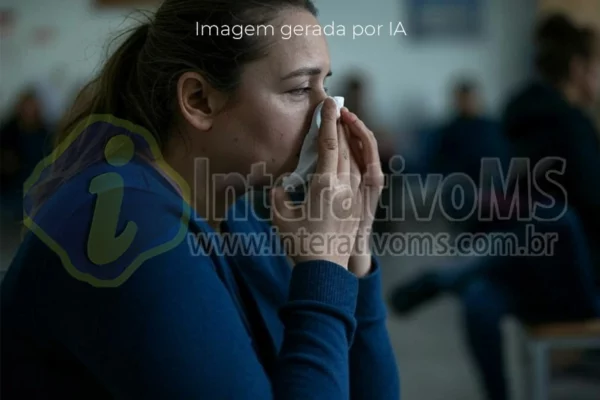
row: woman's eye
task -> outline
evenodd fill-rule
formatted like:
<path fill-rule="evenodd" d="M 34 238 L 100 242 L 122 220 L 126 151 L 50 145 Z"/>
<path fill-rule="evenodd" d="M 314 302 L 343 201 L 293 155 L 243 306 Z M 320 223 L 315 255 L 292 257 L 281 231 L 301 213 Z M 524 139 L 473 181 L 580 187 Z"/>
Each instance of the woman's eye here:
<path fill-rule="evenodd" d="M 293 95 L 297 95 L 299 96 L 304 95 L 310 92 L 312 88 L 308 87 L 304 87 L 306 88 L 302 88 L 291 90 L 289 93 Z"/>
<path fill-rule="evenodd" d="M 304 87 L 306 88 L 301 88 L 292 90 L 287 93 L 291 93 L 289 94 L 300 96 L 305 95 L 312 91 L 312 88 L 310 87 Z M 329 90 L 326 86 L 324 89 L 325 93 L 329 93 Z"/>

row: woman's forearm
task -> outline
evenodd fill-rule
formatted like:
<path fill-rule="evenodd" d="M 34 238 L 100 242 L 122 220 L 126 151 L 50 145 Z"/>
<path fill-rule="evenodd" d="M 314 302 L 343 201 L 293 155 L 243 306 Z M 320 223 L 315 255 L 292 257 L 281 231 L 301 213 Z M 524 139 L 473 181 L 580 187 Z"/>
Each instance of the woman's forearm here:
<path fill-rule="evenodd" d="M 357 322 L 357 327 L 353 343 L 350 352 L 350 370 L 351 400 L 394 400 L 400 398 L 400 389 L 399 374 L 394 352 L 390 340 L 386 324 L 387 313 L 382 294 L 380 265 L 375 258 L 371 256 L 369 269 L 370 273 L 359 280 L 359 293 L 355 315 Z"/>

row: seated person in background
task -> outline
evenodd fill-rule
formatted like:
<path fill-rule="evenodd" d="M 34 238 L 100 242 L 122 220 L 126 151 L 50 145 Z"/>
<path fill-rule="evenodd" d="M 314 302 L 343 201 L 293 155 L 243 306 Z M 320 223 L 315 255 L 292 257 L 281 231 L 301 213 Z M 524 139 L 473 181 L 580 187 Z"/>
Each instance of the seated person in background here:
<path fill-rule="evenodd" d="M 8 212 L 11 218 L 22 219 L 22 195 L 23 185 L 40 161 L 44 158 L 51 143 L 50 131 L 43 118 L 41 104 L 34 90 L 29 89 L 22 93 L 12 114 L 0 128 L 0 145 L 2 153 L 0 156 L 1 170 L 0 184 L 2 188 L 2 200 L 4 211 Z"/>
<path fill-rule="evenodd" d="M 502 135 L 500 123 L 488 117 L 483 113 L 480 94 L 476 83 L 471 81 L 461 81 L 454 88 L 454 102 L 455 114 L 451 120 L 440 129 L 440 140 L 439 153 L 437 157 L 437 170 L 445 175 L 458 172 L 468 175 L 473 181 L 478 182 L 480 175 L 482 157 L 494 157 L 504 161 L 508 158 L 510 153 L 508 145 Z"/>
<path fill-rule="evenodd" d="M 509 102 L 504 115 L 504 131 L 515 153 L 530 160 L 530 179 L 524 174 L 510 175 L 511 187 L 518 189 L 509 218 L 499 218 L 494 221 L 496 232 L 510 234 L 526 254 L 517 254 L 516 250 L 500 249 L 505 253 L 477 258 L 470 263 L 446 270 L 427 273 L 393 291 L 391 299 L 393 309 L 400 314 L 407 313 L 444 292 L 455 293 L 462 301 L 469 347 L 480 371 L 488 400 L 507 400 L 507 384 L 505 379 L 500 324 L 503 317 L 510 313 L 526 323 L 537 323 L 600 318 L 600 265 L 598 261 L 600 225 L 600 145 L 592 120 L 586 111 L 598 97 L 598 81 L 600 77 L 600 55 L 597 38 L 590 30 L 579 28 L 563 16 L 550 16 L 539 25 L 536 34 L 538 79 L 524 89 Z M 545 248 L 535 250 L 530 235 L 524 232 L 533 229 L 544 238 Z M 506 193 L 492 192 L 498 196 Z"/>
<path fill-rule="evenodd" d="M 593 108 L 600 96 L 600 42 L 596 32 L 588 28 L 576 28 L 565 16 L 554 16 L 539 28 L 537 62 L 540 78 L 527 86 L 511 100 L 506 110 L 504 121 L 504 133 L 511 142 L 515 156 L 529 158 L 531 166 L 545 166 L 539 173 L 553 167 L 565 167 L 564 174 L 551 176 L 554 181 L 542 187 L 534 187 L 533 194 L 537 192 L 553 198 L 560 198 L 567 194 L 569 206 L 573 208 L 581 220 L 600 276 L 600 254 L 597 250 L 600 242 L 600 185 L 596 184 L 600 181 L 600 137 L 593 118 Z M 550 158 L 561 158 L 552 164 Z"/>
<path fill-rule="evenodd" d="M 485 190 L 486 184 L 485 180 L 494 179 L 498 184 L 502 173 L 506 172 L 510 155 L 510 147 L 502 132 L 500 123 L 484 115 L 479 91 L 476 82 L 466 80 L 458 83 L 454 90 L 454 103 L 455 115 L 449 122 L 440 128 L 439 148 L 434 163 L 434 172 L 443 174 L 446 178 L 453 174 L 459 174 L 463 176 L 454 176 L 448 181 L 459 185 L 464 189 L 463 193 L 465 197 L 462 201 L 471 204 L 478 201 L 478 195 L 486 196 L 486 193 L 479 193 L 480 189 Z M 453 213 L 452 201 L 460 201 L 452 191 L 453 185 L 447 184 L 449 191 L 441 194 L 444 208 L 445 215 L 451 223 L 461 229 L 472 230 L 478 225 L 474 217 L 456 224 L 461 219 L 461 215 Z M 465 175 L 474 184 L 470 185 L 463 180 Z M 483 158 L 489 159 L 483 165 Z M 471 213 L 476 217 L 478 213 Z"/>

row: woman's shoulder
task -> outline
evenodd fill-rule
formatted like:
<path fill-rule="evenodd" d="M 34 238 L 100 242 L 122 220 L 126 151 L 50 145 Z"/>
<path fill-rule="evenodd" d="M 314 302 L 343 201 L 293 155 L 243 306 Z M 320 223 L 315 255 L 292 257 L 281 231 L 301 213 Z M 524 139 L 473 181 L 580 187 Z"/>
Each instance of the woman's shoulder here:
<path fill-rule="evenodd" d="M 91 229 L 96 224 L 102 223 L 116 225 L 111 229 L 124 229 L 129 222 L 135 225 L 138 232 L 146 236 L 169 227 L 168 231 L 179 228 L 179 224 L 183 218 L 189 214 L 189 208 L 173 187 L 151 165 L 140 162 L 132 162 L 127 165 L 117 168 L 101 163 L 91 165 L 69 178 L 63 179 L 58 178 L 56 183 L 51 179 L 46 180 L 38 186 L 34 185 L 25 192 L 25 223 L 31 228 L 43 230 L 44 234 L 52 236 L 70 235 L 74 232 Z"/>
<path fill-rule="evenodd" d="M 39 176 L 32 175 L 29 181 L 34 183 L 26 186 L 25 194 L 26 205 L 33 213 L 55 218 L 64 218 L 79 209 L 99 202 L 102 197 L 122 198 L 127 203 L 165 196 L 163 202 L 175 200 L 176 191 L 150 165 L 140 162 L 132 162 L 118 168 L 105 163 L 94 163 L 76 172 L 57 173 L 40 171 Z"/>
<path fill-rule="evenodd" d="M 183 247 L 188 229 L 190 211 L 186 204 L 167 183 L 160 180 L 160 174 L 153 171 L 151 166 L 133 163 L 117 171 L 102 165 L 91 166 L 60 186 L 46 201 L 38 212 L 25 221 L 30 231 L 61 257 L 63 264 L 73 273 L 93 280 L 112 281 L 120 280 L 147 260 L 179 248 L 188 254 Z"/>

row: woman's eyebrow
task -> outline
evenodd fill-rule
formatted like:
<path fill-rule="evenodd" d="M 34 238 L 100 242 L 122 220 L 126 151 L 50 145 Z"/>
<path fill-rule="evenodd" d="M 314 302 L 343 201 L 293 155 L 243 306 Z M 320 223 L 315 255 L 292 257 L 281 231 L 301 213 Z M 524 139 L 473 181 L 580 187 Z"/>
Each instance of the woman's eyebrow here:
<path fill-rule="evenodd" d="M 310 76 L 319 75 L 324 71 L 320 68 L 316 67 L 305 67 L 296 70 L 288 74 L 281 78 L 281 80 L 286 80 L 297 77 L 302 76 Z M 326 76 L 328 77 L 332 76 L 332 72 L 330 71 L 329 71 Z"/>

